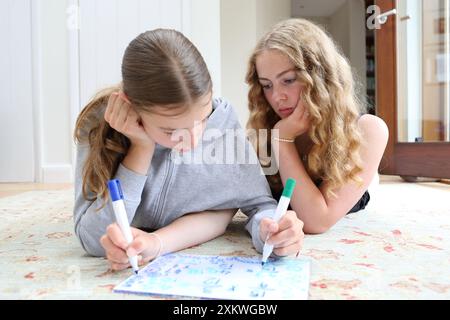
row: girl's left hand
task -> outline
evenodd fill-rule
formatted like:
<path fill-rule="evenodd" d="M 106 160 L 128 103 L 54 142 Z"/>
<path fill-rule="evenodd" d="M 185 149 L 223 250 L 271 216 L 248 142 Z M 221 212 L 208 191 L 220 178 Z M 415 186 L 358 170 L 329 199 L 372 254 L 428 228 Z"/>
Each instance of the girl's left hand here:
<path fill-rule="evenodd" d="M 279 137 L 285 139 L 294 139 L 299 136 L 306 132 L 309 128 L 309 114 L 305 107 L 304 107 L 300 101 L 297 106 L 294 110 L 292 114 L 285 118 L 277 122 L 273 129 L 279 129 Z"/>
<path fill-rule="evenodd" d="M 287 256 L 299 253 L 302 247 L 304 238 L 303 227 L 303 222 L 299 219 L 294 211 L 290 210 L 277 222 L 269 218 L 262 219 L 260 223 L 260 238 L 264 241 L 266 240 L 268 233 L 270 236 L 266 243 L 274 245 L 273 253 L 279 256 Z"/>

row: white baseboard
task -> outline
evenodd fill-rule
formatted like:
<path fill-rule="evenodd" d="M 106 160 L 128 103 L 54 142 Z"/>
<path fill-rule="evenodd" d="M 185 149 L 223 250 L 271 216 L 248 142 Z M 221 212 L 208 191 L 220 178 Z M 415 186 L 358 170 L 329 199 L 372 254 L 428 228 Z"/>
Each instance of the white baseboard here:
<path fill-rule="evenodd" d="M 47 165 L 42 167 L 41 171 L 42 183 L 73 183 L 73 172 L 72 165 L 68 164 L 58 164 L 56 165 Z"/>

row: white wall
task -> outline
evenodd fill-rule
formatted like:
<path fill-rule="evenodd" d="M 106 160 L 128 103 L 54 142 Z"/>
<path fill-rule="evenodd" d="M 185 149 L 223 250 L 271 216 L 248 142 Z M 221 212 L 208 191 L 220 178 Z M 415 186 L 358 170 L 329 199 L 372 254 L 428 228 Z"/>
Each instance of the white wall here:
<path fill-rule="evenodd" d="M 221 0 L 190 0 L 191 4 L 190 11 L 190 34 L 189 38 L 200 51 L 207 65 L 212 77 L 214 94 L 216 96 L 222 96 L 222 90 L 221 41 L 221 13 L 220 15 L 221 4 Z"/>
<path fill-rule="evenodd" d="M 250 54 L 256 44 L 256 36 L 257 32 L 256 17 L 256 0 L 248 0 L 244 1 L 236 0 L 221 0 L 221 55 L 222 77 L 222 94 L 235 108 L 242 126 L 244 126 L 248 117 L 247 104 L 247 87 L 245 83 L 245 75 L 247 68 L 247 61 Z M 239 6 L 239 10 L 235 9 Z"/>
<path fill-rule="evenodd" d="M 366 34 L 365 5 L 363 0 L 348 0 L 347 2 L 349 13 L 349 59 L 353 68 L 356 72 L 358 82 L 361 84 L 360 93 L 362 96 L 363 101 L 365 101 L 364 95 L 366 94 L 366 84 L 367 80 L 366 71 L 367 67 L 366 60 Z"/>
<path fill-rule="evenodd" d="M 220 0 L 83 0 L 79 0 L 81 21 L 80 36 L 80 56 L 81 72 L 80 76 L 81 92 L 81 106 L 85 105 L 99 89 L 119 82 L 121 78 L 120 69 L 123 54 L 126 47 L 139 33 L 157 28 L 172 28 L 180 31 L 194 43 L 202 54 L 207 64 L 212 76 L 215 92 L 220 95 L 221 91 L 220 80 Z M 91 70 L 95 70 L 94 77 Z"/>
<path fill-rule="evenodd" d="M 221 0 L 221 51 L 222 61 L 221 65 L 222 69 L 222 95 L 233 104 L 238 114 L 239 120 L 242 126 L 245 126 L 249 115 L 248 108 L 248 88 L 245 82 L 245 77 L 249 57 L 260 37 L 270 29 L 278 21 L 290 18 L 291 5 L 289 0 L 247 0 L 243 1 L 235 0 Z"/>
<path fill-rule="evenodd" d="M 341 47 L 344 53 L 349 60 L 352 68 L 355 71 L 354 76 L 360 85 L 359 90 L 361 100 L 365 103 L 366 81 L 366 63 L 365 32 L 366 28 L 365 19 L 365 5 L 363 0 L 347 0 L 333 15 L 329 17 L 329 21 L 328 30 L 333 38 Z"/>
<path fill-rule="evenodd" d="M 347 58 L 350 58 L 350 22 L 349 17 L 350 13 L 349 11 L 348 2 L 345 2 L 334 14 L 329 17 L 329 28 L 328 30 L 333 38 L 339 45 L 342 49 Z"/>
<path fill-rule="evenodd" d="M 43 182 L 68 182 L 73 180 L 73 148 L 72 133 L 76 117 L 81 109 L 97 90 L 120 81 L 120 67 L 122 55 L 127 44 L 140 32 L 160 27 L 174 28 L 184 32 L 201 51 L 211 72 L 216 94 L 221 95 L 220 56 L 220 27 L 219 0 L 172 0 L 168 1 L 154 0 L 118 0 L 113 2 L 104 0 L 85 0 L 73 1 L 43 0 L 37 6 L 39 13 L 39 40 L 41 55 L 38 61 L 41 72 L 39 82 L 41 87 L 39 96 L 40 106 L 36 106 L 40 115 L 42 132 L 42 144 L 36 155 L 41 159 L 36 180 Z M 66 28 L 68 16 L 74 11 L 67 11 L 70 6 L 79 2 L 80 6 L 80 30 Z M 119 11 L 118 20 L 110 21 Z M 119 30 L 107 37 L 109 30 Z M 100 9 L 101 16 L 95 17 Z M 108 10 L 103 10 L 103 6 L 107 6 Z M 116 23 L 116 28 L 110 23 Z M 55 43 L 63 44 L 57 47 Z M 74 68 L 79 68 L 78 74 Z M 72 51 L 68 52 L 69 46 Z"/>
<path fill-rule="evenodd" d="M 0 77 L 0 182 L 9 182 L 14 181 L 25 182 L 34 180 L 34 147 L 33 134 L 32 85 L 31 20 L 31 0 L 0 0 L 0 23 Z"/>
<path fill-rule="evenodd" d="M 280 21 L 287 19 L 291 17 L 291 0 L 256 0 L 256 22 L 257 24 L 256 35 L 258 39 L 270 30 L 272 26 Z"/>
<path fill-rule="evenodd" d="M 184 23 L 183 18 L 190 15 L 188 6 L 183 6 L 183 2 L 188 4 L 191 1 L 173 0 L 79 0 L 80 12 L 79 47 L 80 57 L 80 86 L 81 106 L 86 105 L 98 90 L 116 84 L 121 81 L 121 65 L 124 52 L 130 41 L 142 32 L 162 27 L 175 29 L 190 34 L 190 23 Z"/>
<path fill-rule="evenodd" d="M 65 11 L 66 7 L 65 1 L 55 0 L 42 0 L 38 1 L 24 0 L 13 1 L 2 0 L 0 4 L 5 17 L 1 17 L 2 54 L 6 52 L 3 45 L 10 49 L 7 60 L 2 56 L 0 60 L 6 63 L 6 71 L 1 67 L 2 81 L 0 88 L 10 88 L 12 94 L 5 101 L 2 96 L 2 121 L 1 125 L 2 139 L 2 159 L 0 181 L 21 182 L 43 181 L 48 182 L 66 182 L 72 179 L 70 116 L 68 84 L 68 55 Z M 8 108 L 8 114 L 3 114 L 4 108 Z"/>
<path fill-rule="evenodd" d="M 41 132 L 40 159 L 41 167 L 37 169 L 38 173 L 37 178 L 43 182 L 66 182 L 72 180 L 72 158 L 69 85 L 68 35 L 66 25 L 66 14 L 67 6 L 66 1 L 54 0 L 39 0 L 36 5 L 39 12 L 38 22 L 40 33 L 40 60 L 34 61 L 40 64 L 40 106 L 36 106 L 42 120 L 40 124 Z"/>
<path fill-rule="evenodd" d="M 366 28 L 365 21 L 365 5 L 363 0 L 346 0 L 342 5 L 337 8 L 334 13 L 328 16 L 298 16 L 317 23 L 325 28 L 340 47 L 345 55 L 349 60 L 351 65 L 355 72 L 355 77 L 360 84 L 359 88 L 360 98 L 362 102 L 366 101 L 365 95 L 366 89 L 366 63 L 365 32 Z"/>
<path fill-rule="evenodd" d="M 80 29 L 68 29 L 68 22 L 74 18 L 73 4 L 80 3 L 88 8 L 97 10 L 93 0 L 2 0 L 1 4 L 13 2 L 16 7 L 19 2 L 28 3 L 33 8 L 29 14 L 23 15 L 24 10 L 20 9 L 11 16 L 15 19 L 1 19 L 1 27 L 8 21 L 30 26 L 31 34 L 28 39 L 20 38 L 28 49 L 29 64 L 21 62 L 15 64 L 18 70 L 29 68 L 28 76 L 23 71 L 19 80 L 23 86 L 29 86 L 30 93 L 20 95 L 22 102 L 5 104 L 18 108 L 27 103 L 30 110 L 25 110 L 17 123 L 29 128 L 32 132 L 23 144 L 29 169 L 25 180 L 18 174 L 14 174 L 9 181 L 31 181 L 51 183 L 73 181 L 73 147 L 72 132 L 75 120 L 80 109 L 97 88 L 114 83 L 120 78 L 120 59 L 126 44 L 134 35 L 129 30 L 112 28 L 114 37 L 124 40 L 117 42 L 113 50 L 108 50 L 94 32 L 89 39 L 83 38 L 82 28 L 94 15 L 80 13 Z M 137 24 L 139 20 L 133 18 L 135 13 L 142 17 L 150 11 L 155 15 L 155 19 L 146 19 L 147 29 L 174 25 L 166 22 L 175 22 L 200 50 L 212 75 L 216 96 L 224 96 L 235 105 L 243 126 L 247 120 L 247 88 L 244 81 L 248 58 L 259 37 L 276 22 L 290 17 L 290 1 L 260 0 L 237 1 L 232 0 L 121 0 L 95 0 L 96 4 L 109 6 L 112 14 L 124 23 Z M 110 61 L 115 61 L 115 67 L 94 77 L 85 76 L 82 69 L 78 70 L 78 62 L 86 68 L 106 70 Z M 12 147 L 19 142 L 18 138 L 8 140 L 2 130 L 2 142 L 7 141 Z M 95 22 L 98 28 L 106 27 L 105 16 Z M 9 74 L 2 86 L 7 89 L 13 79 Z M 10 120 L 8 129 L 18 128 L 11 117 L 1 117 Z M 140 10 L 131 10 L 132 4 L 140 1 Z M 8 28 L 2 28 L 1 32 L 8 38 Z M 88 48 L 88 54 L 82 54 L 84 48 Z M 7 60 L 3 58 L 2 72 Z M 14 159 L 11 163 L 18 164 L 20 160 Z M 16 58 L 17 52 L 9 56 Z M 19 16 L 27 21 L 18 20 Z M 189 15 L 181 14 L 190 11 Z M 159 24 L 154 21 L 165 21 Z"/>
<path fill-rule="evenodd" d="M 301 17 L 303 18 L 311 21 L 319 25 L 329 32 L 330 29 L 330 17 L 318 16 L 320 17 L 312 17 L 304 16 L 306 17 Z"/>

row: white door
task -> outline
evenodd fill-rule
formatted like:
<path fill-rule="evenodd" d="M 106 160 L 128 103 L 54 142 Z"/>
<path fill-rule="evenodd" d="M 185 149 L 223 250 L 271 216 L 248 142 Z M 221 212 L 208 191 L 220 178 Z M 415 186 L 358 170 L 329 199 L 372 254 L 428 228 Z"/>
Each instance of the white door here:
<path fill-rule="evenodd" d="M 136 36 L 145 31 L 160 27 L 173 28 L 189 36 L 190 20 L 190 0 L 79 0 L 80 9 L 79 52 L 80 67 L 79 71 L 80 83 L 80 105 L 82 109 L 98 90 L 119 82 L 121 78 L 120 72 L 122 57 L 126 47 Z"/>
<path fill-rule="evenodd" d="M 32 100 L 33 95 L 32 88 L 31 22 L 31 0 L 0 0 L 0 109 L 0 182 L 34 182 L 33 119 Z"/>

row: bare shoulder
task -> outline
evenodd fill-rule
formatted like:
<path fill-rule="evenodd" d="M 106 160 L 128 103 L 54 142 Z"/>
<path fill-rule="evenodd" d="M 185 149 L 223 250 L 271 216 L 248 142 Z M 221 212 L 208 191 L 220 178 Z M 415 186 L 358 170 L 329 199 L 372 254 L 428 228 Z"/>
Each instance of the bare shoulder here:
<path fill-rule="evenodd" d="M 386 144 L 389 136 L 389 131 L 387 126 L 383 119 L 370 114 L 366 114 L 361 116 L 358 122 L 359 127 L 360 127 L 365 138 L 369 142 L 377 142 Z"/>

